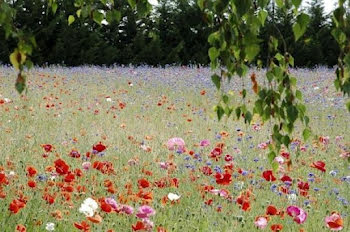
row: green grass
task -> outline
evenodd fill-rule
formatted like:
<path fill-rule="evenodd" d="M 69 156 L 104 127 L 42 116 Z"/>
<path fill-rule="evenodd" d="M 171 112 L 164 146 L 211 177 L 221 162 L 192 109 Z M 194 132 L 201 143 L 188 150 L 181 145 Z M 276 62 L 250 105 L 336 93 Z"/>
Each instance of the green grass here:
<path fill-rule="evenodd" d="M 9 98 L 12 102 L 0 104 L 0 163 L 9 179 L 9 185 L 2 187 L 7 197 L 0 200 L 0 231 L 14 231 L 17 224 L 24 224 L 29 232 L 44 231 L 47 222 L 55 223 L 55 231 L 77 231 L 72 223 L 87 220 L 78 210 L 83 200 L 89 197 L 99 198 L 112 196 L 105 189 L 103 181 L 110 178 L 117 190 L 116 197 L 127 192 L 124 186 L 128 183 L 132 183 L 134 192 L 138 193 L 137 180 L 145 178 L 152 183 L 164 177 L 179 178 L 179 187 L 158 188 L 153 186 L 144 191 L 153 193 L 153 201 L 149 203 L 157 212 L 151 218 L 156 228 L 161 226 L 170 231 L 255 231 L 254 220 L 256 216 L 264 215 L 267 206 L 271 204 L 284 211 L 291 204 L 285 195 L 280 196 L 270 190 L 272 184 L 283 185 L 279 178 L 282 173 L 275 173 L 277 181 L 270 183 L 262 179 L 261 175 L 264 170 L 271 168 L 267 158 L 267 150 L 258 149 L 257 145 L 269 139 L 269 123 L 264 124 L 259 132 L 253 131 L 252 126 L 230 119 L 218 122 L 212 109 L 217 100 L 214 86 L 210 84 L 208 69 L 171 68 L 167 69 L 133 68 L 118 68 L 111 70 L 85 67 L 69 69 L 60 68 L 36 69 L 28 74 L 29 86 L 28 93 L 21 97 L 16 94 L 14 86 L 15 72 L 7 68 L 0 68 L 0 99 Z M 267 231 L 272 224 L 281 223 L 284 231 L 297 231 L 300 227 L 308 231 L 328 231 L 323 220 L 332 211 L 343 213 L 344 231 L 349 230 L 349 207 L 338 200 L 335 194 L 328 193 L 337 187 L 340 196 L 349 200 L 349 182 L 339 180 L 350 174 L 347 161 L 339 157 L 341 151 L 335 140 L 336 135 L 344 137 L 340 143 L 349 150 L 349 114 L 345 109 L 342 97 L 338 97 L 332 85 L 332 70 L 299 70 L 294 73 L 299 78 L 299 87 L 305 87 L 304 96 L 313 103 L 307 103 L 314 139 L 320 136 L 330 136 L 330 144 L 326 147 L 320 145 L 312 149 L 312 139 L 304 143 L 309 148 L 297 158 L 295 152 L 291 151 L 293 170 L 287 174 L 293 178 L 292 190 L 297 190 L 297 179 L 307 181 L 308 173 L 313 172 L 319 181 L 310 183 L 309 197 L 298 196 L 295 203 L 309 213 L 305 224 L 297 225 L 287 214 L 284 219 L 272 217 L 268 224 Z M 107 146 L 106 155 L 94 159 L 112 162 L 116 173 L 108 176 L 94 169 L 84 172 L 84 176 L 75 180 L 74 186 L 83 185 L 88 189 L 83 195 L 73 191 L 71 203 L 67 203 L 61 196 L 62 191 L 58 186 L 50 187 L 49 192 L 57 195 L 56 202 L 50 206 L 41 198 L 49 182 L 38 182 L 34 190 L 27 186 L 26 166 L 34 166 L 42 174 L 51 175 L 44 170 L 59 158 L 66 161 L 72 170 L 82 167 L 83 160 L 69 157 L 70 150 L 76 149 L 83 155 L 100 141 Z M 215 183 L 215 176 L 204 176 L 200 170 L 208 160 L 212 163 L 212 168 L 225 165 L 222 157 L 217 163 L 208 157 L 217 142 L 225 142 L 224 154 L 234 155 L 234 175 L 239 167 L 250 172 L 248 176 L 237 175 L 229 186 L 221 186 Z M 135 215 L 128 216 L 115 213 L 105 214 L 99 207 L 98 212 L 104 220 L 98 224 L 90 223 L 91 231 L 132 231 L 131 226 L 138 220 Z M 193 150 L 201 156 L 202 162 L 187 153 L 178 154 L 168 150 L 166 144 L 171 137 L 182 137 L 186 143 L 187 151 Z M 203 199 L 199 190 L 204 184 L 227 189 L 232 197 L 232 201 L 207 193 Z M 246 212 L 241 210 L 234 200 L 248 187 L 252 188 L 251 210 Z M 18 197 L 19 190 L 29 199 L 25 207 L 15 215 L 8 210 L 10 202 Z M 178 203 L 162 205 L 161 200 L 170 192 L 182 195 Z M 170 156 L 174 156 L 172 161 L 177 167 L 173 173 L 159 168 L 159 162 L 168 161 Z M 326 172 L 322 173 L 308 165 L 319 160 L 326 162 Z M 52 144 L 55 149 L 46 159 L 41 144 Z M 240 100 L 235 83 L 227 87 L 233 90 L 233 102 Z M 202 149 L 197 146 L 202 139 L 210 139 L 211 145 Z M 50 214 L 59 209 L 63 214 L 62 220 L 58 220 Z M 228 138 L 216 138 L 222 130 L 229 133 Z M 139 147 L 142 142 L 152 149 L 148 153 Z M 142 201 L 128 201 L 136 210 Z M 139 160 L 136 166 L 127 165 L 130 159 Z M 241 128 L 244 134 L 241 142 L 236 128 Z M 244 182 L 243 189 L 235 189 L 234 184 Z M 334 178 L 328 173 L 332 170 L 339 170 Z M 210 207 L 203 203 L 209 199 L 214 199 Z M 309 83 L 316 83 L 321 88 L 317 91 Z M 329 92 L 322 95 L 322 88 L 329 86 Z M 293 137 L 300 139 L 300 126 Z M 142 170 L 149 170 L 154 174 L 148 177 Z M 125 109 L 120 109 L 119 102 L 126 103 Z M 234 147 L 241 149 L 241 155 L 235 152 Z M 193 164 L 193 171 L 185 166 Z M 200 90 L 207 90 L 205 95 L 200 94 Z M 59 183 L 63 179 L 59 177 L 54 181 Z M 105 101 L 108 95 L 113 102 Z M 303 203 L 307 200 L 311 203 L 307 206 Z M 335 100 L 340 107 L 332 105 Z M 163 103 L 158 107 L 163 95 Z M 127 85 L 130 80 L 134 86 Z M 217 212 L 219 205 L 223 209 Z M 259 71 L 258 78 L 263 78 Z M 250 99 L 255 98 L 250 92 Z M 150 141 L 145 136 L 152 136 Z M 15 174 L 9 177 L 12 170 Z M 168 110 L 171 105 L 175 109 Z M 314 188 L 320 189 L 317 193 Z"/>

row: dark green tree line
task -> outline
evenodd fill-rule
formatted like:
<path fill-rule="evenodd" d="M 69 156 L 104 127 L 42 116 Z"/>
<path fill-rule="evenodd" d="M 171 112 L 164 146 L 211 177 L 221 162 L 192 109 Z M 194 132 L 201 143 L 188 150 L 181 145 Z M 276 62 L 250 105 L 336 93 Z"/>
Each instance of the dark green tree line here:
<path fill-rule="evenodd" d="M 122 17 L 119 22 L 113 22 L 102 27 L 86 19 L 77 19 L 74 24 L 68 25 L 67 16 L 74 14 L 76 9 L 72 1 L 57 0 L 58 9 L 56 14 L 48 12 L 47 1 L 33 0 L 18 0 L 13 3 L 13 7 L 17 10 L 16 21 L 19 27 L 24 28 L 35 35 L 38 50 L 33 54 L 32 61 L 39 65 L 50 64 L 61 64 L 72 66 L 87 64 L 105 65 L 118 64 L 132 64 L 136 65 L 145 64 L 153 66 L 171 64 L 185 65 L 194 64 L 209 65 L 209 59 L 207 53 L 209 46 L 207 39 L 209 34 L 214 30 L 208 26 L 205 17 L 194 0 L 160 0 L 158 5 L 154 8 L 149 17 L 139 17 L 129 5 L 127 0 L 117 1 L 114 7 L 120 9 Z M 278 44 L 283 51 L 284 43 L 295 59 L 295 67 L 312 67 L 317 65 L 336 66 L 339 52 L 338 46 L 331 34 L 333 26 L 331 16 L 325 14 L 323 1 L 312 0 L 305 10 L 310 16 L 310 22 L 306 31 L 302 38 L 295 43 L 292 28 L 295 18 L 292 12 L 284 12 L 279 8 L 271 4 L 268 9 L 268 14 L 265 25 L 260 32 L 261 46 L 259 57 L 266 66 L 268 54 L 268 42 L 271 35 L 277 38 L 282 38 L 279 33 L 283 34 L 283 40 Z M 4 29 L 0 26 L 0 62 L 9 63 L 9 56 L 17 45 L 11 40 L 5 40 Z"/>

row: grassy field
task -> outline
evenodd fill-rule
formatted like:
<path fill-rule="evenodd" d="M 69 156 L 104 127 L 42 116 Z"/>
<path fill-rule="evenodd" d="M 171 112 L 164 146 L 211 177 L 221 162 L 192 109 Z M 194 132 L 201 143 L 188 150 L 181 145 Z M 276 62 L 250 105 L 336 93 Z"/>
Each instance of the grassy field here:
<path fill-rule="evenodd" d="M 303 142 L 300 135 L 301 128 L 297 128 L 292 146 L 279 156 L 280 168 L 273 175 L 277 180 L 267 181 L 262 175 L 272 168 L 267 159 L 269 136 L 269 122 L 263 125 L 256 116 L 251 126 L 232 119 L 217 121 L 213 108 L 217 101 L 216 90 L 210 80 L 210 70 L 206 68 L 171 67 L 164 69 L 142 67 L 136 68 L 123 67 L 109 68 L 90 67 L 33 69 L 28 75 L 28 93 L 21 97 L 14 90 L 15 71 L 9 68 L 0 67 L 0 232 L 17 231 L 25 227 L 27 231 L 130 231 L 134 230 L 165 231 L 218 231 L 257 231 L 266 225 L 265 231 L 276 230 L 282 225 L 282 231 L 330 231 L 329 226 L 349 232 L 350 168 L 348 161 L 350 141 L 350 114 L 345 109 L 345 100 L 333 88 L 334 70 L 320 68 L 313 70 L 293 70 L 307 105 L 313 132 L 312 140 Z M 227 88 L 231 95 L 233 104 L 240 102 L 239 89 L 243 82 L 234 80 Z M 288 206 L 297 206 L 299 211 L 290 216 L 287 210 Z M 173 140 L 177 146 L 172 150 L 171 138 L 182 138 L 185 145 L 179 140 Z M 263 83 L 263 72 L 257 71 L 258 82 Z M 324 220 L 334 212 L 333 224 Z M 280 180 L 283 176 L 291 177 L 292 181 Z M 325 172 L 322 167 L 317 161 L 325 162 Z M 249 98 L 254 99 L 253 91 L 249 91 Z M 90 204 L 82 204 L 90 197 Z"/>

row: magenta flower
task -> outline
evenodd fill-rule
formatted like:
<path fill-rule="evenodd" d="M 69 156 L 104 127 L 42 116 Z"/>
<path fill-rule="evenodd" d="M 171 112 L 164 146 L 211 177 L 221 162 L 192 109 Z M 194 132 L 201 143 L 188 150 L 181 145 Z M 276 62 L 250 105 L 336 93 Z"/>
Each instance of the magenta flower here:
<path fill-rule="evenodd" d="M 185 143 L 183 139 L 182 138 L 174 137 L 176 138 L 172 138 L 168 140 L 167 145 L 167 146 L 169 150 L 175 150 L 176 147 L 179 151 L 184 151 L 185 149 Z"/>
<path fill-rule="evenodd" d="M 112 198 L 105 198 L 105 202 L 111 206 L 114 210 L 117 210 L 119 207 L 118 203 Z"/>
<path fill-rule="evenodd" d="M 155 214 L 155 210 L 152 207 L 145 205 L 140 207 L 139 206 L 138 211 L 136 215 L 137 217 L 143 219 L 147 219 L 151 216 Z"/>
<path fill-rule="evenodd" d="M 201 141 L 200 140 L 200 145 L 201 147 L 205 147 L 210 145 L 210 141 L 206 139 Z"/>
<path fill-rule="evenodd" d="M 290 206 L 288 207 L 287 208 L 287 214 L 293 218 L 296 223 L 301 224 L 305 222 L 307 218 L 307 213 L 302 209 L 297 206 Z"/>
<path fill-rule="evenodd" d="M 133 207 L 132 207 L 128 205 L 123 205 L 122 208 L 122 212 L 123 212 L 129 215 L 133 214 L 134 210 Z"/>

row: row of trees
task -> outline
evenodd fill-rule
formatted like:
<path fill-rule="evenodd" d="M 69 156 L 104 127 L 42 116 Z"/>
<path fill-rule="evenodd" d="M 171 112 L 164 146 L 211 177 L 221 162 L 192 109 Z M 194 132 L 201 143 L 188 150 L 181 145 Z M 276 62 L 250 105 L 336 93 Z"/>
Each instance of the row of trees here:
<path fill-rule="evenodd" d="M 193 64 L 209 65 L 210 61 L 208 55 L 208 35 L 216 29 L 208 26 L 206 18 L 195 1 L 191 0 L 160 0 L 158 5 L 152 10 L 149 17 L 139 17 L 129 5 L 127 0 L 116 1 L 116 6 L 120 11 L 122 16 L 119 22 L 113 22 L 102 27 L 97 24 L 85 19 L 78 19 L 69 27 L 67 20 L 69 15 L 75 14 L 76 9 L 72 1 L 57 0 L 58 8 L 56 15 L 48 12 L 47 1 L 37 0 L 18 0 L 12 2 L 12 7 L 17 10 L 16 19 L 16 26 L 31 32 L 35 35 L 37 45 L 37 51 L 33 53 L 32 60 L 35 64 L 42 65 L 47 64 L 62 64 L 72 66 L 86 64 L 107 65 L 116 64 L 132 64 L 137 65 L 142 64 L 155 65 L 178 64 L 184 65 Z M 266 64 L 268 57 L 268 42 L 271 35 L 281 39 L 280 44 L 286 44 L 286 50 L 290 52 L 295 60 L 295 66 L 304 66 L 311 67 L 317 65 L 324 65 L 331 66 L 336 65 L 339 52 L 338 46 L 331 34 L 333 26 L 331 16 L 325 14 L 323 1 L 317 0 L 312 0 L 304 10 L 310 15 L 310 22 L 304 36 L 295 43 L 292 27 L 295 20 L 293 12 L 283 12 L 277 7 L 270 5 L 265 25 L 259 35 L 261 42 L 260 54 L 256 57 Z M 9 63 L 9 56 L 13 51 L 17 44 L 10 40 L 5 40 L 4 29 L 0 27 L 0 62 Z M 283 38 L 277 34 L 281 33 Z"/>

